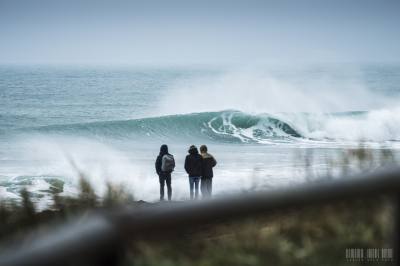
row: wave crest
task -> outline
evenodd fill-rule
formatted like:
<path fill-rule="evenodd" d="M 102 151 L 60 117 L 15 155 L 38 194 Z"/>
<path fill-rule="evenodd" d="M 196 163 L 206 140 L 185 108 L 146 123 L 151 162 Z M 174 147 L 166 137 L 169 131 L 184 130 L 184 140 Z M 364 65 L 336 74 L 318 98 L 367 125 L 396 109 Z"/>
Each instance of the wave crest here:
<path fill-rule="evenodd" d="M 160 141 L 161 140 L 174 140 L 178 141 L 187 140 L 207 139 L 219 142 L 260 143 L 269 143 L 283 141 L 293 141 L 301 139 L 328 141 L 359 141 L 363 140 L 376 142 L 400 140 L 400 109 L 382 110 L 323 114 L 305 113 L 256 114 L 250 114 L 234 110 L 229 110 L 218 112 L 209 112 L 173 115 L 121 121 L 110 121 L 63 125 L 57 125 L 27 129 L 31 132 L 68 135 L 88 137 L 100 137 L 116 139 L 123 139 L 130 138 Z"/>
<path fill-rule="evenodd" d="M 302 137 L 301 135 L 289 124 L 275 117 L 268 115 L 253 115 L 237 111 L 230 111 L 196 113 L 156 117 L 130 120 L 120 121 L 93 122 L 89 123 L 62 125 L 47 126 L 32 129 L 36 132 L 54 134 L 61 134 L 85 136 L 92 136 L 116 138 L 130 138 L 134 137 L 138 138 L 157 139 L 178 139 L 205 138 L 218 141 L 231 142 L 241 142 L 252 143 L 267 142 L 273 139 L 289 139 Z"/>

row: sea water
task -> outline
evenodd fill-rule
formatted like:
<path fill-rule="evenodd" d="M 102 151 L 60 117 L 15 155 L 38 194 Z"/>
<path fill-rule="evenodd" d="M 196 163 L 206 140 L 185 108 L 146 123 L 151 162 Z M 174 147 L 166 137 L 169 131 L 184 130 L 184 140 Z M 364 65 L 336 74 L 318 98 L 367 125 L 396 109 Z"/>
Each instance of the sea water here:
<path fill-rule="evenodd" d="M 171 153 L 175 156 L 177 166 L 172 176 L 173 198 L 180 201 L 188 198 L 188 179 L 183 168 L 188 146 L 206 144 L 219 163 L 215 167 L 214 190 L 215 195 L 298 184 L 309 181 L 310 166 L 314 175 L 323 175 L 329 172 L 344 150 L 362 145 L 378 152 L 383 149 L 392 149 L 396 158 L 400 149 L 400 65 L 350 65 L 262 68 L 151 67 L 37 66 L 0 66 L 0 197 L 18 199 L 20 189 L 26 187 L 43 205 L 51 201 L 49 190 L 58 179 L 64 182 L 62 195 L 73 195 L 77 193 L 79 175 L 84 173 L 99 194 L 103 193 L 107 182 L 124 185 L 138 199 L 153 201 L 159 197 L 159 186 L 153 165 L 161 144 L 168 144 Z"/>

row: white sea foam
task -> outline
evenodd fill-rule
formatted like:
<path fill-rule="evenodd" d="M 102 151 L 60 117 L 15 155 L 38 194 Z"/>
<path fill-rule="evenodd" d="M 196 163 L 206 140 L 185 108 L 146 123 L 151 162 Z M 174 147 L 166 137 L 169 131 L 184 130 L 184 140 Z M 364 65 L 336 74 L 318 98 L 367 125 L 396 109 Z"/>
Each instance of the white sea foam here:
<path fill-rule="evenodd" d="M 227 73 L 217 76 L 179 81 L 166 91 L 162 101 L 160 102 L 157 114 L 179 114 L 233 109 L 251 113 L 271 113 L 284 112 L 297 113 L 301 112 L 316 113 L 322 113 L 357 111 L 365 111 L 390 107 L 398 105 L 398 99 L 371 91 L 359 75 L 356 70 L 348 70 L 356 73 L 353 75 L 349 74 L 340 78 L 324 74 L 297 79 L 284 77 L 266 72 L 247 70 Z"/>
<path fill-rule="evenodd" d="M 310 114 L 306 115 L 296 114 L 280 114 L 276 115 L 291 125 L 301 134 L 305 137 L 317 140 L 329 139 L 337 142 L 349 140 L 350 141 L 362 141 L 362 140 L 375 142 L 392 141 L 400 141 L 400 107 L 396 108 L 373 110 L 364 114 L 358 114 L 354 115 L 348 114 L 339 115 L 325 114 Z"/>
<path fill-rule="evenodd" d="M 339 77 L 326 73 L 308 77 L 305 72 L 302 79 L 292 79 L 268 72 L 254 71 L 237 71 L 211 77 L 181 81 L 172 86 L 161 102 L 158 110 L 159 114 L 180 114 L 196 112 L 205 112 L 221 110 L 239 110 L 253 115 L 267 114 L 278 118 L 289 125 L 304 137 L 319 140 L 355 141 L 366 140 L 379 142 L 383 141 L 400 140 L 400 123 L 399 94 L 389 95 L 368 88 L 360 72 L 356 69 L 350 69 Z M 230 134 L 243 142 L 254 140 L 260 143 L 264 142 L 269 143 L 268 139 L 255 138 L 253 132 L 258 129 L 265 130 L 266 126 L 262 122 L 251 128 L 238 128 L 230 122 L 230 117 L 225 117 L 223 122 L 225 127 L 231 129 Z M 366 115 L 352 115 L 351 111 L 364 111 Z M 217 134 L 229 134 L 223 130 L 217 130 L 208 124 Z M 338 112 L 344 112 L 344 115 L 337 115 Z M 286 136 L 283 131 L 282 136 Z"/>

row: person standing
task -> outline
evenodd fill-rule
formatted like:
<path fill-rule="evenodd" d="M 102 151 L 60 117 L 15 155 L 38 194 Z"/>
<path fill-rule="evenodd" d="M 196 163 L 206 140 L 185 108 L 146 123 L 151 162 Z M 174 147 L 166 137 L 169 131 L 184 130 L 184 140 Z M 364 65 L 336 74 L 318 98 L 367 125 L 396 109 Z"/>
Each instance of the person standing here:
<path fill-rule="evenodd" d="M 208 153 L 208 149 L 206 145 L 202 145 L 200 148 L 201 155 L 203 159 L 202 167 L 201 186 L 201 191 L 204 198 L 211 197 L 212 193 L 212 185 L 213 171 L 213 167 L 215 167 L 217 163 L 215 159 L 212 155 Z"/>
<path fill-rule="evenodd" d="M 199 153 L 197 148 L 195 145 L 191 145 L 188 151 L 189 154 L 186 156 L 185 163 L 184 167 L 189 177 L 190 193 L 190 199 L 194 199 L 192 198 L 198 199 L 199 191 L 199 183 L 202 172 L 202 161 L 203 161 L 202 157 Z"/>
<path fill-rule="evenodd" d="M 157 158 L 155 163 L 156 173 L 157 173 L 159 177 L 160 189 L 160 201 L 164 201 L 164 190 L 165 184 L 167 185 L 168 195 L 168 200 L 171 201 L 172 195 L 171 177 L 171 173 L 173 172 L 175 165 L 174 157 L 168 152 L 168 146 L 164 144 L 160 148 L 160 152 Z"/>

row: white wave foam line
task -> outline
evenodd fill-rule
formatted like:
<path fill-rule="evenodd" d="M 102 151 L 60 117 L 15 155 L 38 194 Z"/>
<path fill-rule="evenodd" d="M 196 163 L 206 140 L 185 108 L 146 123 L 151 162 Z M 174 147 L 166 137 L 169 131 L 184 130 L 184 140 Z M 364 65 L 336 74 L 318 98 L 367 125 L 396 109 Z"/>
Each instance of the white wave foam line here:
<path fill-rule="evenodd" d="M 212 131 L 213 132 L 218 135 L 223 135 L 231 137 L 234 137 L 238 138 L 241 142 L 248 142 L 248 139 L 244 138 L 239 132 L 241 131 L 236 126 L 231 123 L 231 121 L 233 114 L 225 115 L 227 114 L 222 114 L 221 116 L 217 117 L 215 117 L 208 122 L 207 124 L 208 126 Z M 213 127 L 212 123 L 216 121 L 218 119 L 222 119 L 222 125 L 216 129 L 216 128 Z"/>
<path fill-rule="evenodd" d="M 400 141 L 400 108 L 394 108 L 392 109 L 383 109 L 370 111 L 364 115 L 352 115 L 344 116 L 320 114 L 321 115 L 311 115 L 307 116 L 294 114 L 290 115 L 280 115 L 281 119 L 288 121 L 305 137 L 318 140 L 328 139 L 340 141 L 340 140 L 351 141 L 363 141 L 361 140 L 378 142 L 389 141 Z"/>
<path fill-rule="evenodd" d="M 7 191 L 7 188 L 5 187 L 0 186 L 0 200 L 9 199 L 18 199 L 19 197 L 19 196 L 13 193 Z"/>
<path fill-rule="evenodd" d="M 271 144 L 272 141 L 264 139 L 254 138 L 254 129 L 261 129 L 257 127 L 244 128 L 244 129 L 236 127 L 232 122 L 232 120 L 234 113 L 227 114 L 223 113 L 220 117 L 215 117 L 208 122 L 207 125 L 215 134 L 219 135 L 223 135 L 239 139 L 242 143 L 255 142 L 265 144 Z M 222 125 L 216 129 L 213 127 L 212 123 L 218 119 L 222 119 Z"/>

